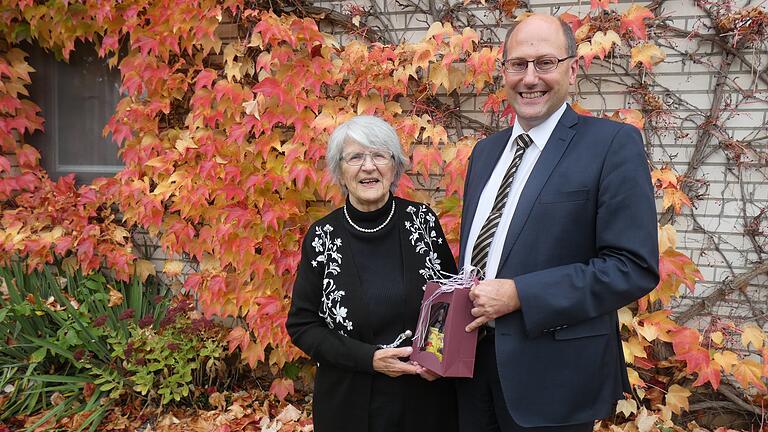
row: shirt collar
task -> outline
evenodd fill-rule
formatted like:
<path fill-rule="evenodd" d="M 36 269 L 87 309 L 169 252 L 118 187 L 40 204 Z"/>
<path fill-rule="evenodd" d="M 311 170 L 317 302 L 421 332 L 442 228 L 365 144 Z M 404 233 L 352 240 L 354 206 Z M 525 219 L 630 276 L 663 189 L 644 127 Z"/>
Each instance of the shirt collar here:
<path fill-rule="evenodd" d="M 545 120 L 540 124 L 532 128 L 527 132 L 539 150 L 539 151 L 543 151 L 545 144 L 549 139 L 567 106 L 567 103 L 564 102 L 560 108 L 554 112 Z M 525 132 L 516 117 L 513 127 L 513 130 L 510 139 L 511 143 L 520 134 Z"/>

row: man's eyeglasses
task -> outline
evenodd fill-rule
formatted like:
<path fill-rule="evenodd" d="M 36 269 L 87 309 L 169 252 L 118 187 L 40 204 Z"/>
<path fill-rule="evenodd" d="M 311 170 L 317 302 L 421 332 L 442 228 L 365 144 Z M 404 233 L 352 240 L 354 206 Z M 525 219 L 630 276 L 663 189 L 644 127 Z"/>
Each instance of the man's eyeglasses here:
<path fill-rule="evenodd" d="M 367 152 L 357 152 L 345 154 L 341 158 L 345 163 L 351 166 L 360 166 L 364 164 L 367 157 L 370 157 L 374 165 L 388 165 L 393 159 L 393 155 L 392 151 L 378 150 L 377 151 Z"/>
<path fill-rule="evenodd" d="M 534 68 L 538 72 L 549 72 L 555 70 L 561 62 L 574 57 L 575 56 L 568 56 L 564 58 L 559 58 L 552 56 L 547 56 L 534 59 L 535 60 L 529 60 L 521 58 L 514 58 L 508 59 L 502 62 L 502 68 L 505 72 L 512 73 L 524 73 L 527 69 L 529 63 L 533 63 Z"/>

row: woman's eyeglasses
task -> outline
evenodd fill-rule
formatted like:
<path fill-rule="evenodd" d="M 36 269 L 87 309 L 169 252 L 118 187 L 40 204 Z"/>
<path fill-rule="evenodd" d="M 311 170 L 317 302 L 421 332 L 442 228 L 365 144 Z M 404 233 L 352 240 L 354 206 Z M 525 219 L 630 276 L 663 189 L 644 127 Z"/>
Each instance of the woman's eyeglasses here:
<path fill-rule="evenodd" d="M 357 152 L 345 154 L 341 158 L 345 163 L 351 166 L 360 166 L 364 164 L 367 157 L 370 157 L 374 165 L 388 165 L 393 159 L 393 155 L 392 151 L 378 150 L 377 151 L 367 152 Z"/>

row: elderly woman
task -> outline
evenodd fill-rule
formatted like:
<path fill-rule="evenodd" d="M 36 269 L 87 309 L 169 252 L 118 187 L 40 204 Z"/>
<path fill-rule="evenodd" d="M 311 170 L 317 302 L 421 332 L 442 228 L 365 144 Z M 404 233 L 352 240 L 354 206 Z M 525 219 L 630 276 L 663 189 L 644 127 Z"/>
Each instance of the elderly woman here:
<path fill-rule="evenodd" d="M 311 225 L 303 242 L 301 258 L 286 326 L 294 344 L 318 363 L 312 409 L 316 432 L 365 432 L 452 431 L 456 429 L 455 396 L 452 382 L 447 379 L 437 379 L 419 365 L 408 362 L 411 341 L 410 334 L 414 331 L 426 281 L 441 277 L 441 272 L 456 273 L 455 263 L 435 213 L 426 205 L 393 196 L 407 162 L 394 129 L 383 120 L 370 116 L 357 116 L 338 126 L 330 137 L 327 153 L 328 167 L 347 195 L 346 204 Z"/>

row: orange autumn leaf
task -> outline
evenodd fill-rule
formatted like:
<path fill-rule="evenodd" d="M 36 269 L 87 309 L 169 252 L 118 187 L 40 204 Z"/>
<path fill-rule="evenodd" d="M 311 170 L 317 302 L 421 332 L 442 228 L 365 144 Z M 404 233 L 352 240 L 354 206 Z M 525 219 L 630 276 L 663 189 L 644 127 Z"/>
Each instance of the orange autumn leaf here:
<path fill-rule="evenodd" d="M 668 224 L 663 226 L 659 226 L 658 231 L 658 237 L 659 251 L 662 253 L 670 249 L 675 249 L 677 242 L 677 232 L 671 224 Z"/>
<path fill-rule="evenodd" d="M 762 352 L 763 372 L 762 372 L 764 376 L 768 377 L 768 347 L 765 347 Z"/>
<path fill-rule="evenodd" d="M 577 49 L 577 56 L 584 58 L 585 68 L 588 69 L 594 57 L 597 56 L 601 59 L 605 58 L 606 54 L 612 50 L 614 45 L 621 46 L 622 42 L 618 34 L 612 30 L 608 30 L 607 32 L 597 31 L 589 42 L 582 42 Z"/>
<path fill-rule="evenodd" d="M 643 65 L 646 69 L 651 70 L 656 65 L 660 63 L 666 59 L 666 53 L 653 43 L 643 43 L 632 48 L 631 51 L 630 67 L 633 67 L 639 63 Z"/>
<path fill-rule="evenodd" d="M 234 352 L 238 348 L 245 350 L 250 345 L 251 341 L 250 336 L 250 332 L 242 327 L 238 326 L 233 328 L 227 336 L 226 340 L 228 343 L 229 353 Z"/>
<path fill-rule="evenodd" d="M 639 111 L 634 109 L 620 109 L 615 112 L 608 118 L 610 118 L 616 121 L 621 122 L 632 125 L 636 127 L 642 131 L 644 127 L 645 122 L 643 114 Z"/>
<path fill-rule="evenodd" d="M 294 394 L 294 384 L 293 380 L 286 378 L 276 378 L 272 383 L 270 387 L 269 392 L 273 394 L 282 402 L 288 394 Z"/>
<path fill-rule="evenodd" d="M 581 115 L 588 116 L 593 116 L 593 114 L 589 110 L 585 108 L 578 102 L 574 102 L 572 103 L 571 104 L 571 108 L 577 113 Z"/>
<path fill-rule="evenodd" d="M 663 209 L 665 210 L 670 207 L 674 207 L 675 214 L 680 214 L 683 206 L 692 207 L 692 204 L 689 197 L 685 193 L 678 189 L 664 189 L 663 196 Z"/>
<path fill-rule="evenodd" d="M 622 34 L 629 29 L 638 39 L 645 40 L 647 39 L 646 25 L 643 19 L 653 19 L 654 15 L 650 10 L 643 6 L 637 4 L 633 4 L 621 17 L 621 23 L 619 33 Z"/>
<path fill-rule="evenodd" d="M 589 16 L 585 17 L 583 21 L 577 16 L 568 12 L 566 12 L 558 16 L 561 21 L 566 22 L 570 26 L 575 34 L 579 28 L 586 22 L 589 20 Z"/>
<path fill-rule="evenodd" d="M 731 351 L 714 352 L 713 356 L 713 361 L 726 373 L 731 373 L 733 367 L 739 363 L 739 359 L 738 355 Z"/>
<path fill-rule="evenodd" d="M 448 37 L 454 35 L 454 30 L 451 23 L 433 22 L 430 26 L 425 37 L 425 39 L 433 38 L 439 45 L 443 42 L 443 38 Z"/>
<path fill-rule="evenodd" d="M 412 156 L 413 163 L 412 166 L 412 170 L 421 175 L 426 182 L 432 173 L 436 172 L 436 169 L 442 165 L 442 155 L 440 149 L 435 146 L 428 146 L 420 145 L 415 147 Z"/>
<path fill-rule="evenodd" d="M 763 346 L 765 338 L 765 334 L 761 328 L 753 324 L 742 327 L 741 341 L 742 345 L 748 349 L 751 344 L 756 350 L 760 350 Z"/>
<path fill-rule="evenodd" d="M 748 389 L 750 385 L 751 385 L 763 392 L 768 391 L 765 384 L 762 380 L 762 367 L 757 361 L 750 359 L 745 359 L 737 363 L 733 368 L 733 376 L 744 389 Z"/>
<path fill-rule="evenodd" d="M 645 347 L 650 345 L 648 342 L 635 336 L 631 336 L 627 341 L 622 341 L 622 345 L 624 353 L 625 360 L 630 364 L 634 364 L 635 357 L 647 358 L 647 354 L 645 351 Z"/>
<path fill-rule="evenodd" d="M 611 2 L 616 3 L 618 3 L 618 0 L 591 0 L 590 10 L 600 9 L 607 10 L 609 9 L 609 5 Z"/>
<path fill-rule="evenodd" d="M 666 166 L 659 169 L 654 169 L 652 172 L 652 181 L 657 189 L 665 189 L 670 187 L 674 188 L 678 188 L 678 176 L 672 169 Z"/>
<path fill-rule="evenodd" d="M 709 370 L 711 361 L 709 352 L 700 345 L 700 333 L 694 329 L 682 327 L 672 332 L 672 343 L 676 358 L 686 362 L 686 370 L 688 373 L 695 372 L 702 370 Z"/>
<path fill-rule="evenodd" d="M 651 342 L 657 339 L 667 342 L 672 342 L 674 332 L 681 327 L 669 318 L 671 311 L 663 309 L 649 314 L 645 314 L 642 318 L 638 319 L 638 323 L 634 325 L 635 330 L 649 342 Z"/>
<path fill-rule="evenodd" d="M 114 289 L 110 286 L 109 288 L 109 292 L 108 297 L 109 295 L 108 307 L 112 307 L 121 305 L 123 302 L 124 298 L 123 294 L 118 291 Z"/>
<path fill-rule="evenodd" d="M 246 362 L 249 366 L 254 367 L 259 363 L 264 361 L 265 357 L 264 348 L 257 340 L 249 344 L 241 353 L 242 357 Z"/>
<path fill-rule="evenodd" d="M 717 390 L 720 384 L 722 377 L 720 370 L 720 365 L 714 361 L 710 361 L 698 369 L 697 370 L 697 378 L 693 385 L 694 387 L 703 385 L 709 382 L 714 390 Z"/>
<path fill-rule="evenodd" d="M 692 394 L 689 390 L 674 383 L 668 390 L 665 399 L 666 405 L 675 413 L 679 415 L 684 410 L 688 411 L 689 407 L 688 397 Z"/>
<path fill-rule="evenodd" d="M 474 49 L 474 45 L 480 42 L 479 36 L 476 31 L 469 27 L 463 29 L 461 34 L 454 35 L 450 39 L 450 43 L 451 51 L 457 54 L 463 52 L 472 52 Z"/>
<path fill-rule="evenodd" d="M 703 280 L 703 276 L 694 262 L 686 255 L 676 250 L 668 249 L 660 255 L 659 266 L 660 277 L 662 280 L 669 277 L 675 277 L 682 283 L 686 285 L 692 294 L 695 292 L 695 285 L 697 281 Z"/>

